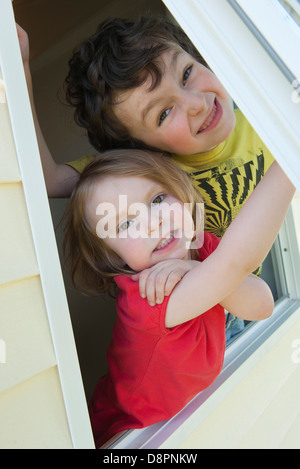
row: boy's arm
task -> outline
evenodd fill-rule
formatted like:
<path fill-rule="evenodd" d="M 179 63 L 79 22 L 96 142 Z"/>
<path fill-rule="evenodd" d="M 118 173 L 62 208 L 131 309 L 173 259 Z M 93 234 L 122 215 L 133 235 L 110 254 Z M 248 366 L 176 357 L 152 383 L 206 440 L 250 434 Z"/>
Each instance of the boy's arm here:
<path fill-rule="evenodd" d="M 17 30 L 23 62 L 24 69 L 33 116 L 37 138 L 41 159 L 47 190 L 49 197 L 68 197 L 71 193 L 74 186 L 79 178 L 79 174 L 75 169 L 68 165 L 62 164 L 57 164 L 53 159 L 45 140 L 39 124 L 34 102 L 32 80 L 29 63 L 29 43 L 27 33 L 17 24 Z"/>
<path fill-rule="evenodd" d="M 173 291 L 168 304 L 166 314 L 166 327 L 172 327 L 187 321 L 207 311 L 215 305 L 221 303 L 234 292 L 243 281 L 259 266 L 266 256 L 276 238 L 282 224 L 295 191 L 294 187 L 275 161 L 266 174 L 248 199 L 244 206 L 228 228 L 216 250 L 197 267 L 187 273 Z"/>

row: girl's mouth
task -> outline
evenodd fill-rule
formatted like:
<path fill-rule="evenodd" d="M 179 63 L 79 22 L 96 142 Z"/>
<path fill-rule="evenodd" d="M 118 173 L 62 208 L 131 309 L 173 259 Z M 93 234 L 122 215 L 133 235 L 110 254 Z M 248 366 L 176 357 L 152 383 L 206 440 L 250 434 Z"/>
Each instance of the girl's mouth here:
<path fill-rule="evenodd" d="M 212 109 L 210 113 L 201 126 L 197 133 L 198 134 L 206 132 L 216 127 L 220 121 L 221 118 L 223 113 L 221 105 L 220 105 L 216 99 L 215 100 Z"/>
<path fill-rule="evenodd" d="M 167 246 L 174 240 L 175 234 L 173 231 L 172 233 L 170 233 L 169 237 L 162 240 L 160 242 L 156 247 L 153 252 L 158 251 L 166 247 Z"/>

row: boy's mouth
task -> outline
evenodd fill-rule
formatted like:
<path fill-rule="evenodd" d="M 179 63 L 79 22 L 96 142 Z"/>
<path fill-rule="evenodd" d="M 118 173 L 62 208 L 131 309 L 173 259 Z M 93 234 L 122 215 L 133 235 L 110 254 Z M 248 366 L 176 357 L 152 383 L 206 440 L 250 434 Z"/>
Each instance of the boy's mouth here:
<path fill-rule="evenodd" d="M 221 118 L 222 114 L 222 109 L 220 105 L 216 99 L 214 100 L 213 106 L 209 114 L 201 126 L 197 133 L 198 134 L 211 130 L 217 126 Z"/>

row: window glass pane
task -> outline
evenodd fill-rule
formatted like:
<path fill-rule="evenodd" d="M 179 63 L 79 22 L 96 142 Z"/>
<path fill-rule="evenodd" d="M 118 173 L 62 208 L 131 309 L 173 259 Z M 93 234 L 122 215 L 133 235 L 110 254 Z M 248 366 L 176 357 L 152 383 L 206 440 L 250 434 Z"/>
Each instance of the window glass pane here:
<path fill-rule="evenodd" d="M 299 26 L 300 26 L 300 1 L 298 0 L 278 0 L 286 10 Z"/>
<path fill-rule="evenodd" d="M 272 292 L 275 304 L 286 295 L 287 289 L 286 282 L 281 254 L 279 237 L 275 242 L 274 245 L 263 263 L 260 276 L 268 285 Z M 227 316 L 226 331 L 226 343 L 228 347 L 232 342 L 238 338 L 244 333 L 246 333 L 249 328 L 253 323 L 249 321 L 244 321 L 237 319 L 235 319 L 231 316 Z"/>

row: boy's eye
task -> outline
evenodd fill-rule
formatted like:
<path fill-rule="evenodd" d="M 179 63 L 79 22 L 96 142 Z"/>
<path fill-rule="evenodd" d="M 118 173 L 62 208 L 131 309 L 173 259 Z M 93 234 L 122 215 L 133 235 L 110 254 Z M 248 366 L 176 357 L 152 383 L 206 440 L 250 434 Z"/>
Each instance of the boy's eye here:
<path fill-rule="evenodd" d="M 126 221 L 121 223 L 118 227 L 118 232 L 126 231 L 131 225 L 133 221 L 134 220 L 126 220 Z"/>
<path fill-rule="evenodd" d="M 164 201 L 164 196 L 163 194 L 159 194 L 161 195 L 157 195 L 154 199 L 153 198 L 152 205 L 157 205 L 161 203 L 162 203 L 163 199 Z"/>
<path fill-rule="evenodd" d="M 164 120 L 165 120 L 169 113 L 171 109 L 167 109 L 165 110 L 160 114 L 159 119 L 159 123 L 158 121 L 159 126 L 161 125 Z"/>
<path fill-rule="evenodd" d="M 183 78 L 183 85 L 185 85 L 190 75 L 192 70 L 192 66 L 190 66 L 184 71 Z"/>

